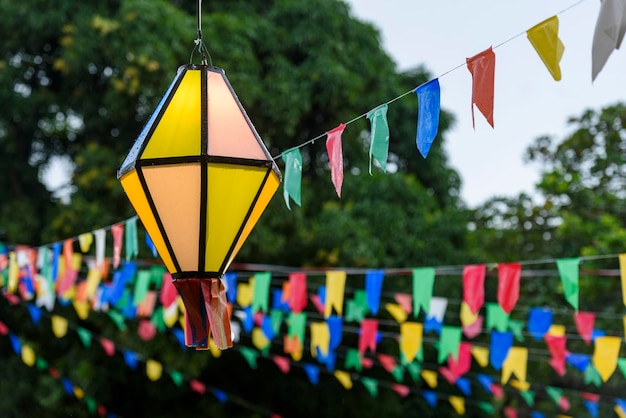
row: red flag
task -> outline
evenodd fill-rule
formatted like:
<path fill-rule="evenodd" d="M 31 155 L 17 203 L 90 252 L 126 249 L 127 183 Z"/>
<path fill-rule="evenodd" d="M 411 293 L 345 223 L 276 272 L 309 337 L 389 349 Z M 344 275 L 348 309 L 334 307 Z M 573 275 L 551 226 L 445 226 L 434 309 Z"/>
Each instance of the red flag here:
<path fill-rule="evenodd" d="M 563 376 L 565 373 L 565 357 L 567 353 L 566 348 L 566 336 L 560 336 L 546 335 L 545 340 L 551 355 L 551 360 L 550 358 L 549 363 L 560 376 Z"/>
<path fill-rule="evenodd" d="M 272 359 L 275 364 L 280 370 L 283 374 L 287 374 L 290 370 L 291 363 L 289 359 L 285 357 L 277 355 L 273 355 Z"/>
<path fill-rule="evenodd" d="M 484 302 L 484 282 L 486 271 L 486 266 L 484 265 L 469 265 L 464 267 L 463 274 L 463 301 L 465 301 L 469 307 L 472 313 L 478 313 Z"/>
<path fill-rule="evenodd" d="M 574 314 L 574 318 L 577 330 L 579 334 L 585 342 L 585 343 L 589 345 L 592 339 L 592 334 L 594 329 L 595 319 L 595 314 L 592 312 L 578 312 Z"/>
<path fill-rule="evenodd" d="M 377 356 L 379 361 L 385 370 L 390 373 L 394 370 L 397 364 L 394 358 L 390 355 L 379 353 Z"/>
<path fill-rule="evenodd" d="M 506 418 L 517 418 L 518 416 L 518 410 L 512 407 L 505 407 L 504 410 L 504 414 Z"/>
<path fill-rule="evenodd" d="M 299 313 L 305 308 L 307 304 L 307 300 L 306 277 L 305 273 L 289 273 L 289 296 L 288 303 L 291 310 L 295 313 Z"/>
<path fill-rule="evenodd" d="M 326 147 L 330 164 L 332 181 L 338 196 L 341 197 L 341 191 L 343 179 L 343 166 L 342 143 L 341 136 L 345 128 L 345 124 L 341 124 L 327 133 Z"/>
<path fill-rule="evenodd" d="M 162 305 L 167 308 L 173 303 L 176 302 L 178 296 L 178 292 L 175 286 L 171 277 L 170 273 L 167 272 L 163 275 L 160 294 L 159 299 Z"/>
<path fill-rule="evenodd" d="M 466 59 L 467 66 L 473 78 L 472 89 L 472 103 L 476 105 L 481 113 L 482 113 L 493 128 L 494 124 L 493 112 L 494 108 L 494 91 L 495 69 L 495 54 L 490 46 L 488 49 L 470 58 Z M 472 105 L 472 115 L 473 125 L 475 129 L 474 112 L 474 108 Z"/>
<path fill-rule="evenodd" d="M 373 352 L 377 351 L 376 350 L 377 345 L 378 323 L 378 319 L 363 319 L 361 323 L 361 332 L 359 337 L 358 346 L 358 351 L 363 355 L 368 348 Z"/>
<path fill-rule="evenodd" d="M 471 354 L 471 350 L 472 346 L 471 343 L 465 342 L 461 342 L 459 346 L 458 357 L 456 361 L 451 353 L 449 356 L 448 361 L 448 368 L 457 378 L 462 376 L 470 370 L 472 357 Z"/>
<path fill-rule="evenodd" d="M 115 343 L 107 338 L 101 337 L 100 339 L 100 343 L 107 356 L 113 356 L 115 353 Z"/>
<path fill-rule="evenodd" d="M 190 382 L 190 388 L 194 391 L 200 394 L 204 394 L 206 391 L 206 385 L 202 382 L 196 379 L 192 379 Z"/>
<path fill-rule="evenodd" d="M 396 393 L 402 397 L 404 397 L 408 396 L 410 392 L 410 388 L 407 386 L 402 384 L 394 383 L 393 383 L 391 387 Z"/>
<path fill-rule="evenodd" d="M 521 265 L 518 263 L 512 263 L 508 264 L 498 264 L 498 287 L 497 296 L 498 302 L 502 308 L 506 313 L 510 313 L 517 303 L 519 295 L 519 291 L 521 271 Z"/>

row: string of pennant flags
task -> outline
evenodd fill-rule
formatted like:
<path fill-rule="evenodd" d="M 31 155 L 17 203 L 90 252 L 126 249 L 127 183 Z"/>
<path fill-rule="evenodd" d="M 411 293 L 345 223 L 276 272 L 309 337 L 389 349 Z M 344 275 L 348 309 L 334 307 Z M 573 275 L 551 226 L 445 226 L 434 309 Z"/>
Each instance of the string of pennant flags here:
<path fill-rule="evenodd" d="M 620 277 L 623 289 L 626 282 L 626 253 L 601 256 L 456 266 L 426 267 L 403 269 L 320 270 L 303 271 L 281 268 L 276 271 L 235 271 L 224 276 L 228 301 L 232 307 L 233 332 L 241 354 L 252 367 L 258 356 L 266 357 L 283 370 L 289 371 L 294 364 L 303 368 L 309 378 L 320 371 L 330 374 L 348 389 L 358 380 L 369 390 L 384 386 L 405 397 L 412 393 L 421 394 L 430 407 L 437 407 L 433 399 L 444 399 L 460 414 L 472 404 L 470 397 L 476 387 L 482 388 L 497 399 L 506 388 L 524 400 L 540 393 L 553 398 L 561 412 L 568 410 L 570 400 L 558 386 L 542 386 L 527 380 L 527 364 L 532 361 L 547 363 L 559 377 L 576 369 L 586 385 L 601 387 L 619 370 L 626 375 L 626 359 L 620 356 L 624 330 L 598 328 L 596 319 L 626 319 L 621 315 L 579 310 L 579 275 L 581 262 L 597 259 L 619 259 L 621 270 L 604 272 L 608 281 Z M 0 245 L 0 286 L 8 299 L 27 301 L 32 315 L 43 308 L 52 312 L 56 302 L 73 305 L 79 319 L 86 320 L 92 311 L 106 313 L 121 331 L 127 327 L 126 321 L 139 319 L 138 333 L 147 339 L 156 332 L 172 331 L 183 342 L 183 309 L 170 277 L 161 264 L 137 260 L 139 232 L 134 218 L 59 242 L 35 248 L 22 246 L 11 248 Z M 549 263 L 555 266 L 565 299 L 574 310 L 518 305 L 523 266 Z M 436 277 L 461 277 L 461 300 L 434 295 Z M 411 277 L 404 282 L 410 289 L 382 292 L 385 277 Z M 496 301 L 488 301 L 485 291 L 489 269 L 498 283 Z M 366 374 L 371 366 L 382 367 L 394 379 L 389 384 Z M 609 396 L 590 393 L 592 409 Z M 52 328 L 63 330 L 68 323 L 54 315 Z M 546 273 L 534 274 L 528 270 L 527 280 L 543 279 Z M 115 348 L 114 344 L 101 339 L 103 347 Z M 338 360 L 344 360 L 344 371 L 335 367 Z M 142 240 L 150 248 L 150 238 Z"/>
<path fill-rule="evenodd" d="M 303 164 L 300 149 L 326 137 L 326 147 L 331 173 L 331 181 L 340 199 L 344 176 L 343 163 L 342 134 L 348 125 L 365 117 L 370 121 L 369 172 L 371 174 L 374 161 L 386 172 L 390 135 L 390 130 L 387 120 L 388 105 L 415 92 L 418 103 L 417 113 L 416 146 L 423 158 L 427 158 L 429 152 L 438 132 L 441 98 L 439 79 L 449 73 L 466 66 L 472 77 L 472 96 L 471 101 L 472 123 L 475 127 L 475 107 L 480 112 L 492 128 L 494 128 L 495 49 L 525 34 L 541 60 L 555 81 L 561 81 L 560 62 L 566 48 L 558 35 L 559 27 L 558 16 L 586 0 L 580 0 L 555 15 L 548 18 L 527 30 L 495 46 L 487 49 L 467 59 L 465 63 L 457 66 L 432 79 L 377 106 L 369 111 L 346 122 L 326 132 L 284 151 L 273 159 L 283 158 L 285 166 L 283 185 L 283 195 L 287 208 L 291 210 L 290 199 L 301 207 L 301 188 Z M 592 46 L 592 81 L 594 81 L 608 60 L 612 52 L 620 47 L 626 28 L 626 0 L 602 0 L 595 27 Z"/>

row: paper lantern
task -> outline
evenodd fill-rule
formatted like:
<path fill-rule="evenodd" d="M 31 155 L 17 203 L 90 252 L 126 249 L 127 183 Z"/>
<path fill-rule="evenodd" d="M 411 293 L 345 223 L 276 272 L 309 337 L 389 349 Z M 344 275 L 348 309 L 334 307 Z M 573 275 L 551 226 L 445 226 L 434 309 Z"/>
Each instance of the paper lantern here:
<path fill-rule="evenodd" d="M 245 241 L 280 184 L 281 174 L 244 110 L 222 69 L 203 64 L 181 66 L 173 81 L 141 132 L 117 173 L 122 186 L 171 275 L 186 307 L 186 345 L 206 349 L 210 332 L 219 348 L 223 349 L 232 346 L 229 318 L 224 287 L 220 279 Z"/>

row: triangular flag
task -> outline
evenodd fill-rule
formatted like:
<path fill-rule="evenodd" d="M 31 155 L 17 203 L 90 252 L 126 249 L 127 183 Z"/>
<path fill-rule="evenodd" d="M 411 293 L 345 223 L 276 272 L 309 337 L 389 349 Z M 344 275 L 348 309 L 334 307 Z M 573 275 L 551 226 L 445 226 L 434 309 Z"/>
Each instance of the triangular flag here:
<path fill-rule="evenodd" d="M 301 191 L 302 169 L 303 169 L 301 151 L 297 148 L 292 148 L 282 153 L 283 160 L 285 161 L 285 170 L 283 182 L 283 194 L 286 205 L 289 210 L 291 210 L 289 197 L 291 197 L 298 206 L 301 206 Z"/>
<path fill-rule="evenodd" d="M 432 409 L 436 408 L 438 399 L 437 394 L 438 393 L 433 391 L 427 390 L 422 390 L 422 395 L 427 403 Z"/>
<path fill-rule="evenodd" d="M 336 370 L 333 374 L 334 374 L 335 378 L 340 382 L 345 389 L 351 389 L 353 385 L 353 383 L 351 379 L 350 373 L 349 373 L 345 371 Z"/>
<path fill-rule="evenodd" d="M 482 333 L 484 317 L 482 315 L 478 315 L 476 320 L 473 324 L 463 326 L 463 333 L 468 339 L 472 339 L 476 337 Z"/>
<path fill-rule="evenodd" d="M 556 15 L 545 20 L 534 26 L 527 31 L 527 37 L 556 82 L 561 80 L 561 70 L 559 64 L 564 52 L 565 48 L 558 36 L 559 21 Z"/>
<path fill-rule="evenodd" d="M 484 283 L 486 271 L 486 265 L 468 265 L 463 268 L 463 301 L 467 303 L 472 313 L 478 313 L 484 302 Z"/>
<path fill-rule="evenodd" d="M 492 366 L 495 370 L 500 370 L 506 358 L 513 343 L 513 337 L 512 333 L 508 332 L 499 332 L 495 330 L 491 332 L 490 357 L 490 362 Z"/>
<path fill-rule="evenodd" d="M 585 342 L 587 344 L 591 344 L 592 334 L 594 330 L 595 318 L 595 313 L 591 312 L 575 312 L 574 317 L 576 328 L 579 334 Z"/>
<path fill-rule="evenodd" d="M 420 374 L 422 378 L 427 384 L 430 388 L 434 388 L 433 389 L 437 387 L 438 379 L 438 374 L 436 371 L 432 370 L 423 369 Z"/>
<path fill-rule="evenodd" d="M 490 125 L 494 128 L 494 95 L 495 73 L 495 55 L 491 47 L 466 60 L 468 69 L 472 75 L 472 116 L 473 126 L 475 129 L 474 107 L 474 103 L 487 120 Z"/>
<path fill-rule="evenodd" d="M 487 324 L 486 328 L 489 330 L 496 328 L 495 329 L 501 332 L 505 332 L 509 327 L 509 314 L 506 313 L 499 304 L 495 303 L 487 303 Z"/>
<path fill-rule="evenodd" d="M 313 364 L 305 364 L 304 367 L 306 373 L 309 380 L 312 384 L 317 385 L 319 381 L 319 367 Z"/>
<path fill-rule="evenodd" d="M 463 301 L 460 308 L 460 316 L 461 324 L 465 327 L 475 323 L 477 320 L 479 315 L 478 312 L 473 313 L 467 303 Z"/>
<path fill-rule="evenodd" d="M 51 320 L 52 330 L 55 337 L 60 338 L 64 337 L 67 333 L 69 324 L 67 319 L 58 315 L 52 315 Z"/>
<path fill-rule="evenodd" d="M 373 397 L 377 397 L 378 393 L 378 382 L 376 379 L 365 377 L 361 377 L 361 381 L 363 385 L 370 394 Z"/>
<path fill-rule="evenodd" d="M 482 367 L 486 367 L 488 365 L 489 359 L 489 350 L 487 347 L 473 346 L 471 349 L 471 353 L 474 358 L 478 364 Z"/>
<path fill-rule="evenodd" d="M 613 336 L 596 337 L 594 344 L 593 364 L 601 376 L 603 382 L 606 382 L 612 375 L 616 368 L 621 346 L 621 338 Z"/>
<path fill-rule="evenodd" d="M 306 308 L 307 302 L 306 275 L 305 273 L 289 273 L 289 292 L 288 303 L 291 310 L 295 313 L 299 313 Z"/>
<path fill-rule="evenodd" d="M 402 308 L 407 314 L 409 314 L 413 311 L 412 302 L 412 297 L 410 294 L 404 293 L 397 293 L 394 295 L 394 299 Z"/>
<path fill-rule="evenodd" d="M 562 377 L 565 373 L 566 341 L 566 336 L 560 336 L 546 335 L 545 340 L 551 355 L 551 360 L 550 358 L 549 363 L 556 372 Z"/>
<path fill-rule="evenodd" d="M 626 1 L 622 0 L 602 0 L 599 13 L 595 28 L 592 47 L 592 80 L 593 82 L 604 66 L 614 49 L 619 49 L 626 30 Z"/>
<path fill-rule="evenodd" d="M 593 385 L 599 388 L 602 384 L 602 378 L 599 373 L 597 369 L 592 364 L 588 364 L 588 365 L 584 372 L 584 383 L 588 385 Z"/>
<path fill-rule="evenodd" d="M 289 372 L 291 364 L 290 360 L 286 357 L 281 356 L 277 355 L 273 355 L 272 360 L 279 369 L 283 374 L 287 374 Z"/>
<path fill-rule="evenodd" d="M 517 409 L 509 406 L 504 408 L 504 414 L 505 418 L 516 418 L 518 417 L 518 413 Z"/>
<path fill-rule="evenodd" d="M 444 326 L 441 333 L 439 347 L 438 362 L 443 363 L 448 357 L 448 355 L 452 355 L 453 358 L 458 359 L 459 349 L 460 344 L 462 335 L 462 331 L 460 327 Z"/>
<path fill-rule="evenodd" d="M 386 115 L 388 107 L 386 103 L 368 112 L 366 116 L 370 120 L 371 128 L 371 133 L 369 155 L 370 158 L 369 169 L 370 176 L 372 172 L 372 159 L 375 159 L 380 165 L 383 171 L 386 171 L 387 160 L 389 144 L 389 129 Z"/>
<path fill-rule="evenodd" d="M 502 374 L 501 383 L 506 384 L 513 373 L 516 377 L 516 378 L 522 382 L 526 381 L 528 350 L 526 347 L 511 347 L 505 360 L 502 366 Z"/>
<path fill-rule="evenodd" d="M 459 415 L 464 415 L 465 411 L 465 400 L 463 397 L 455 396 L 449 396 L 449 402 L 450 404 Z"/>
<path fill-rule="evenodd" d="M 433 142 L 437 135 L 438 129 L 440 110 L 440 87 L 438 79 L 434 79 L 420 86 L 415 89 L 418 99 L 418 115 L 416 141 L 417 148 L 423 157 L 426 158 Z"/>
<path fill-rule="evenodd" d="M 253 288 L 252 301 L 252 312 L 255 313 L 260 310 L 265 313 L 267 313 L 269 306 L 269 294 L 270 284 L 272 276 L 270 272 L 263 272 L 254 274 Z"/>
<path fill-rule="evenodd" d="M 407 319 L 408 315 L 406 311 L 400 305 L 392 303 L 386 303 L 385 308 L 396 321 L 396 322 L 401 323 L 405 322 Z"/>
<path fill-rule="evenodd" d="M 367 319 L 363 319 L 361 323 L 360 336 L 359 334 L 358 346 L 359 352 L 363 355 L 368 348 L 371 352 L 375 352 L 376 350 L 378 335 L 378 320 L 369 318 Z"/>
<path fill-rule="evenodd" d="M 342 134 L 345 128 L 345 124 L 341 124 L 327 133 L 326 145 L 331 171 L 331 179 L 337 194 L 340 198 L 343 179 L 344 178 L 343 171 Z"/>
<path fill-rule="evenodd" d="M 520 263 L 512 263 L 506 264 L 500 263 L 498 266 L 498 281 L 497 300 L 503 311 L 508 314 L 512 311 L 518 301 L 521 272 L 521 267 Z"/>
<path fill-rule="evenodd" d="M 122 245 L 122 241 L 124 233 L 124 225 L 120 224 L 115 224 L 111 226 L 111 231 L 113 238 L 113 266 L 116 270 L 118 267 L 120 262 Z"/>
<path fill-rule="evenodd" d="M 567 362 L 578 370 L 584 372 L 588 366 L 590 360 L 590 356 L 585 354 L 581 354 L 569 353 L 566 357 Z"/>
<path fill-rule="evenodd" d="M 151 381 L 155 381 L 159 379 L 162 375 L 163 368 L 161 363 L 157 361 L 152 359 L 148 359 L 146 362 L 146 372 L 147 376 Z"/>
<path fill-rule="evenodd" d="M 429 313 L 434 284 L 435 274 L 435 269 L 431 267 L 424 267 L 420 268 L 414 268 L 412 271 L 413 309 L 413 316 L 416 317 L 422 308 L 426 313 Z"/>
<path fill-rule="evenodd" d="M 552 324 L 553 314 L 551 310 L 546 308 L 535 308 L 530 309 L 529 316 L 527 326 L 528 332 L 532 335 L 534 339 L 538 340 L 542 338 L 549 330 Z"/>
<path fill-rule="evenodd" d="M 575 257 L 573 258 L 557 259 L 556 261 L 558 270 L 560 275 L 564 293 L 566 301 L 577 311 L 578 309 L 579 287 L 578 280 L 579 282 L 579 269 L 580 257 Z"/>

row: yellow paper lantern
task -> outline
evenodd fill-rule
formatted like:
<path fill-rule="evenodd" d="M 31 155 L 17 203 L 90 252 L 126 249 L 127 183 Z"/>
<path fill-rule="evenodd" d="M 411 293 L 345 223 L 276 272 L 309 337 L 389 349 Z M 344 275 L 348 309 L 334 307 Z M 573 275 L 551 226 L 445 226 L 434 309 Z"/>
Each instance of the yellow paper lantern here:
<path fill-rule="evenodd" d="M 206 349 L 210 330 L 218 347 L 222 349 L 232 346 L 224 287 L 220 280 L 270 201 L 281 181 L 280 172 L 255 129 L 222 70 L 205 64 L 180 66 L 173 81 L 143 129 L 119 170 L 118 177 L 130 201 L 151 238 L 183 299 L 187 313 L 186 330 L 186 345 Z"/>

